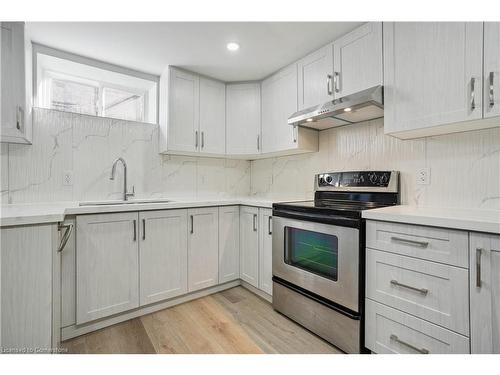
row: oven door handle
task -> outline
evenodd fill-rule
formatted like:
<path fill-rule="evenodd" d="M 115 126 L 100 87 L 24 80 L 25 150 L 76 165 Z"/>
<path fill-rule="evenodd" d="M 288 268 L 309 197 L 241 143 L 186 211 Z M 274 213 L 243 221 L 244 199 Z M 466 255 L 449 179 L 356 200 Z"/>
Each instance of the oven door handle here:
<path fill-rule="evenodd" d="M 360 224 L 360 220 L 358 219 L 340 216 L 331 215 L 315 214 L 308 213 L 304 212 L 299 212 L 280 209 L 278 210 L 274 210 L 272 215 L 278 217 L 293 219 L 301 221 L 311 221 L 321 223 L 330 224 L 347 227 L 359 228 Z"/>

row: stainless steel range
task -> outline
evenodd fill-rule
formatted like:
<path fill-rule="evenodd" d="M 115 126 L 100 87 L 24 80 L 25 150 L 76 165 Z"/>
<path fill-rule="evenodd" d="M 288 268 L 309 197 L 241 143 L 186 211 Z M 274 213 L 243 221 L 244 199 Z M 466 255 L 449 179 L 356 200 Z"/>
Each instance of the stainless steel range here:
<path fill-rule="evenodd" d="M 359 353 L 364 351 L 363 329 L 364 274 L 365 252 L 364 247 L 365 225 L 361 215 L 363 210 L 399 204 L 399 173 L 394 171 L 362 171 L 358 172 L 345 172 L 323 173 L 315 176 L 315 200 L 309 201 L 273 204 L 273 308 L 292 319 L 344 351 L 350 353 Z"/>

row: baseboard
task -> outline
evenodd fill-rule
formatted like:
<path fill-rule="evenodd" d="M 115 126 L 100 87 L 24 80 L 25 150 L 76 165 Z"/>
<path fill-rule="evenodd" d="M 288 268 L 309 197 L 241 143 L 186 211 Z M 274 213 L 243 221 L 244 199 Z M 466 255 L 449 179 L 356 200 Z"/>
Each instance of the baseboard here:
<path fill-rule="evenodd" d="M 272 296 L 261 290 L 246 282 L 242 280 L 240 280 L 241 284 L 241 286 L 260 297 L 267 301 L 267 302 L 272 303 Z"/>
<path fill-rule="evenodd" d="M 225 290 L 231 288 L 241 285 L 241 280 L 238 279 L 227 283 L 208 288 L 188 294 L 173 298 L 169 300 L 150 305 L 133 310 L 114 316 L 105 318 L 82 325 L 74 325 L 62 328 L 61 331 L 61 340 L 63 341 L 85 334 L 113 325 L 167 308 Z M 258 295 L 260 295 L 252 290 L 251 291 Z"/>

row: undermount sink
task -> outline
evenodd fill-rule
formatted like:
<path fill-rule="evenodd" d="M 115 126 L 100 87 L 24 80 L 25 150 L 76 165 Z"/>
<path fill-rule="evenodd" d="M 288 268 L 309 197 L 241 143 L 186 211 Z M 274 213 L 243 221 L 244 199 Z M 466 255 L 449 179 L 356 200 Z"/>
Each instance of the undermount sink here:
<path fill-rule="evenodd" d="M 127 201 L 123 200 L 110 200 L 96 201 L 92 201 L 80 202 L 78 206 L 91 206 L 112 205 L 120 205 L 139 204 L 143 204 L 166 203 L 173 202 L 168 199 L 132 199 Z"/>

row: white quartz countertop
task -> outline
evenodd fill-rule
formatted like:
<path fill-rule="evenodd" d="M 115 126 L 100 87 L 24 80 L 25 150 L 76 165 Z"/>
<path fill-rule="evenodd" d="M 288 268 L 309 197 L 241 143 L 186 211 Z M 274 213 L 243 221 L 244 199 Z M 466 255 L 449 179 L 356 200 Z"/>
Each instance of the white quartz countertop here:
<path fill-rule="evenodd" d="M 149 202 L 130 204 L 79 206 L 80 202 L 51 202 L 43 203 L 2 205 L 0 212 L 0 227 L 10 226 L 49 223 L 63 221 L 66 215 L 71 215 L 101 213 L 124 212 L 183 208 L 206 207 L 236 205 L 245 205 L 257 207 L 271 208 L 273 201 L 254 199 L 250 197 L 225 199 L 175 200 L 169 202 L 153 203 Z"/>
<path fill-rule="evenodd" d="M 404 205 L 400 205 L 363 211 L 363 218 L 368 219 L 421 225 L 440 227 L 472 231 L 500 234 L 500 211 L 496 210 L 466 209 L 452 208 L 420 207 Z"/>

